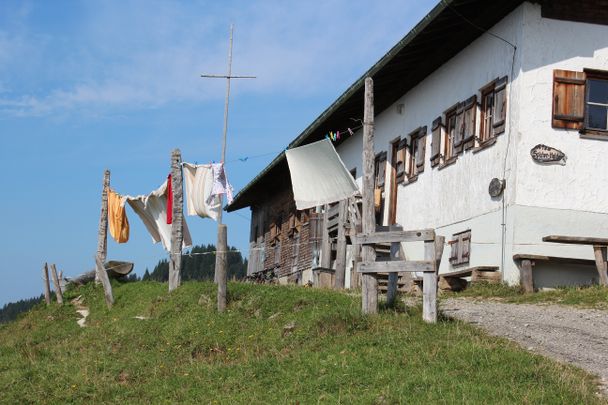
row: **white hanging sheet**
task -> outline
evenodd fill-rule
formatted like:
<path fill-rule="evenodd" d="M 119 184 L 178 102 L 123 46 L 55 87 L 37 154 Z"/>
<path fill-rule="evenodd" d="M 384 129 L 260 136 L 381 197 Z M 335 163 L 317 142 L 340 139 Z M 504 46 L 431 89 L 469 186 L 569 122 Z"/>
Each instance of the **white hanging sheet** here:
<path fill-rule="evenodd" d="M 186 191 L 187 214 L 192 216 L 197 215 L 203 218 L 211 218 L 217 221 L 221 209 L 220 196 L 212 196 L 214 181 L 214 177 L 212 165 L 196 165 L 188 163 L 183 163 L 183 169 Z"/>
<path fill-rule="evenodd" d="M 358 186 L 329 140 L 325 139 L 314 143 L 287 150 L 286 155 L 289 167 L 292 183 L 294 197 L 297 209 L 301 210 L 339 201 L 350 197 L 359 192 Z"/>
<path fill-rule="evenodd" d="M 167 223 L 167 199 L 166 195 L 167 185 L 167 180 L 160 187 L 146 196 L 142 195 L 133 197 L 131 196 L 125 196 L 127 202 L 143 222 L 151 236 L 154 243 L 162 242 L 164 249 L 170 252 L 171 240 L 171 225 Z M 184 217 L 183 220 L 183 248 L 192 246 L 191 236 Z"/>

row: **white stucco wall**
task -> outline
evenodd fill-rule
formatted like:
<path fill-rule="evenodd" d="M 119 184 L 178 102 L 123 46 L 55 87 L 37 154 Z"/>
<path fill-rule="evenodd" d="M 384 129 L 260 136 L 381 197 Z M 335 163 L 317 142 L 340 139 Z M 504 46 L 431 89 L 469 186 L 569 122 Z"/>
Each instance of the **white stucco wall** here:
<path fill-rule="evenodd" d="M 492 199 L 487 191 L 490 180 L 495 177 L 503 178 L 504 158 L 508 137 L 504 135 L 499 136 L 495 145 L 476 153 L 467 151 L 460 155 L 456 163 L 441 169 L 430 167 L 429 156 L 431 145 L 430 129 L 432 121 L 453 105 L 477 94 L 479 89 L 496 78 L 504 76 L 509 76 L 508 90 L 510 103 L 517 103 L 518 92 L 512 89 L 511 76 L 513 57 L 513 48 L 504 42 L 488 35 L 483 35 L 428 77 L 389 108 L 376 116 L 375 139 L 375 152 L 388 151 L 390 163 L 390 142 L 397 137 L 404 137 L 420 126 L 428 126 L 425 165 L 425 169 L 414 183 L 398 186 L 397 213 L 397 223 L 407 229 L 434 228 L 449 241 L 453 233 L 472 229 L 472 241 L 470 266 L 485 265 L 500 265 L 502 230 L 502 199 Z M 521 6 L 492 28 L 492 32 L 516 44 L 520 44 L 522 32 L 523 9 Z M 361 177 L 361 131 L 338 147 L 338 151 L 349 169 L 357 166 L 357 174 Z M 405 246 L 406 255 L 413 259 L 422 257 L 422 244 Z M 452 270 L 447 258 L 450 252 L 446 246 L 440 272 Z M 519 111 L 508 106 L 512 119 L 507 122 L 506 135 Z M 517 51 L 512 70 L 517 73 L 520 69 L 520 57 Z M 397 112 L 396 104 L 405 104 L 403 115 Z M 387 181 L 387 197 L 390 192 Z M 515 87 L 518 79 L 515 75 Z"/>
<path fill-rule="evenodd" d="M 375 152 L 388 151 L 390 163 L 390 141 L 397 137 L 404 137 L 419 126 L 428 126 L 425 167 L 415 183 L 398 186 L 397 220 L 405 229 L 434 228 L 449 241 L 453 233 L 471 229 L 472 235 L 470 266 L 487 265 L 502 266 L 503 256 L 502 231 L 505 223 L 504 264 L 504 279 L 511 283 L 518 283 L 519 273 L 512 259 L 513 253 L 531 253 L 592 259 L 591 247 L 555 245 L 541 242 L 542 236 L 553 234 L 608 237 L 608 186 L 608 168 L 604 158 L 608 153 L 608 141 L 582 139 L 576 131 L 555 130 L 551 128 L 552 74 L 555 68 L 582 71 L 583 67 L 608 70 L 608 26 L 544 19 L 540 17 L 540 5 L 524 3 L 490 30 L 518 47 L 514 57 L 512 46 L 492 36 L 484 34 L 386 110 L 376 117 Z M 441 169 L 430 167 L 429 156 L 431 145 L 430 127 L 433 120 L 454 104 L 478 93 L 478 89 L 495 78 L 509 76 L 507 122 L 506 130 L 493 146 L 475 153 L 467 151 L 460 155 L 456 163 Z M 566 166 L 542 166 L 533 162 L 529 153 L 531 148 L 540 142 L 564 151 L 568 158 Z M 355 167 L 361 177 L 361 131 L 337 148 L 348 169 Z M 577 277 L 561 269 L 544 267 L 535 278 L 536 284 L 559 285 L 576 281 Z M 504 198 L 493 199 L 488 194 L 488 184 L 494 177 L 508 180 Z M 406 246 L 406 254 L 413 259 L 422 257 L 422 246 Z M 446 246 L 440 272 L 453 270 L 447 259 L 449 252 Z M 578 282 L 588 282 L 590 275 L 580 270 Z M 396 104 L 405 104 L 403 115 L 397 112 Z"/>
<path fill-rule="evenodd" d="M 519 252 L 593 259 L 591 246 L 572 246 L 543 243 L 542 237 L 551 234 L 608 237 L 608 174 L 608 143 L 604 140 L 581 138 L 577 130 L 552 129 L 551 124 L 553 69 L 581 71 L 585 68 L 608 70 L 608 26 L 554 20 L 540 18 L 540 5 L 526 4 L 523 23 L 523 32 L 526 40 L 523 44 L 521 82 L 522 90 L 519 126 L 517 130 L 517 173 L 516 196 L 517 214 L 515 219 L 514 250 Z M 557 148 L 567 154 L 566 166 L 546 166 L 535 163 L 530 156 L 530 149 L 541 143 Z M 566 284 L 570 276 L 564 275 L 556 278 Z"/>

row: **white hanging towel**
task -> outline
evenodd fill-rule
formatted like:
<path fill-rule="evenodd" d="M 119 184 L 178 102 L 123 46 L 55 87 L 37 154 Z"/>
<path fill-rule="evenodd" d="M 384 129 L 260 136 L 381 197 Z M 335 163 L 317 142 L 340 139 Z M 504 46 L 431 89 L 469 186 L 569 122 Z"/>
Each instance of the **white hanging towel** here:
<path fill-rule="evenodd" d="M 197 215 L 203 218 L 211 218 L 217 221 L 218 216 L 221 209 L 221 205 L 219 196 L 211 197 L 214 183 L 214 177 L 212 165 L 195 165 L 188 163 L 183 163 L 183 170 L 186 189 L 187 214 L 192 216 Z"/>
<path fill-rule="evenodd" d="M 126 200 L 131 207 L 142 220 L 151 236 L 154 243 L 162 242 L 164 249 L 170 252 L 171 240 L 171 225 L 167 223 L 167 199 L 166 195 L 167 185 L 167 180 L 160 187 L 146 196 L 141 195 L 136 197 L 126 196 Z M 183 217 L 183 248 L 190 247 L 192 244 L 191 236 L 184 217 Z"/>
<path fill-rule="evenodd" d="M 285 150 L 291 177 L 294 197 L 297 209 L 301 210 L 342 200 L 350 197 L 359 191 L 358 186 L 329 140 L 325 139 L 314 143 L 291 149 Z"/>

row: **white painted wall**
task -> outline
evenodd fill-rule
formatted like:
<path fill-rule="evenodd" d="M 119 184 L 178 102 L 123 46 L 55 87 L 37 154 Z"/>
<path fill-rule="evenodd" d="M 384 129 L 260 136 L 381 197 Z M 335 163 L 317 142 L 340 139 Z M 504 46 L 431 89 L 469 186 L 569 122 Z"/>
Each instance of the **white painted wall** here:
<path fill-rule="evenodd" d="M 591 247 L 562 246 L 543 243 L 541 237 L 550 234 L 566 234 L 584 236 L 608 236 L 608 186 L 608 164 L 604 158 L 608 155 L 608 141 L 581 139 L 576 131 L 555 130 L 551 128 L 552 75 L 554 68 L 580 70 L 586 67 L 608 70 L 608 27 L 581 23 L 542 19 L 539 5 L 524 3 L 492 28 L 491 32 L 518 46 L 514 58 L 512 46 L 492 36 L 484 34 L 405 95 L 392 106 L 376 117 L 375 152 L 388 151 L 390 163 L 390 141 L 399 136 L 404 137 L 419 126 L 428 126 L 425 167 L 415 183 L 398 186 L 397 222 L 408 229 L 433 227 L 449 241 L 453 233 L 471 229 L 472 235 L 470 266 L 503 264 L 503 222 L 505 231 L 504 258 L 504 279 L 511 283 L 518 283 L 519 273 L 512 259 L 513 253 L 532 253 L 592 258 Z M 478 89 L 495 78 L 509 76 L 507 122 L 506 130 L 493 146 L 475 153 L 468 151 L 460 155 L 456 163 L 441 169 L 430 167 L 431 122 L 452 105 L 478 93 Z M 539 142 L 562 149 L 569 158 L 566 166 L 540 166 L 532 161 L 528 151 Z M 361 177 L 361 130 L 337 148 L 348 169 L 357 168 L 357 174 Z M 495 177 L 508 179 L 504 200 L 490 198 L 487 191 L 490 180 Z M 565 284 L 572 282 L 572 274 L 555 271 L 556 276 L 551 282 L 550 269 L 544 269 L 544 275 L 535 281 L 544 283 Z M 422 247 L 406 246 L 406 254 L 413 259 L 422 258 Z M 453 270 L 447 259 L 449 252 L 446 246 L 440 272 Z M 404 114 L 398 114 L 396 104 L 405 104 Z"/>

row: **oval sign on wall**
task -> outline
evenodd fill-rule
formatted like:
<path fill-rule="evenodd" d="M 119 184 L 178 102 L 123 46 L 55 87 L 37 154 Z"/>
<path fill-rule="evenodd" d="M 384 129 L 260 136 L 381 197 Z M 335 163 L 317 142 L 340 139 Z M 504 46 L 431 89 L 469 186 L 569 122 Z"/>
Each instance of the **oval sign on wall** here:
<path fill-rule="evenodd" d="M 504 189 L 505 183 L 503 180 L 499 180 L 498 178 L 493 178 L 490 183 L 488 191 L 491 197 L 497 197 L 501 195 Z"/>
<path fill-rule="evenodd" d="M 534 161 L 541 164 L 555 164 L 566 165 L 566 155 L 561 151 L 555 148 L 543 144 L 539 144 L 530 150 L 531 157 Z"/>

